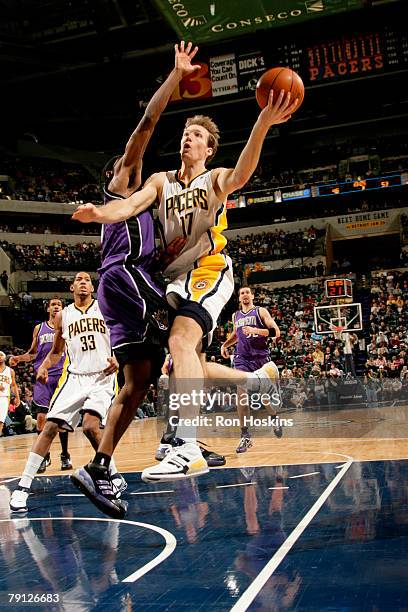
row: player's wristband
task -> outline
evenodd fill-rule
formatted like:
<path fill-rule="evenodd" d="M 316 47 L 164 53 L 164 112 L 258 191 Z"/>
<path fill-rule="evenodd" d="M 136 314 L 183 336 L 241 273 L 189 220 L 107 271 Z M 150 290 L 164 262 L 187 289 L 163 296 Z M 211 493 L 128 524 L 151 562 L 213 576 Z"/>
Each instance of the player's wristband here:
<path fill-rule="evenodd" d="M 275 337 L 276 335 L 276 330 L 273 328 L 268 328 L 268 337 Z"/>

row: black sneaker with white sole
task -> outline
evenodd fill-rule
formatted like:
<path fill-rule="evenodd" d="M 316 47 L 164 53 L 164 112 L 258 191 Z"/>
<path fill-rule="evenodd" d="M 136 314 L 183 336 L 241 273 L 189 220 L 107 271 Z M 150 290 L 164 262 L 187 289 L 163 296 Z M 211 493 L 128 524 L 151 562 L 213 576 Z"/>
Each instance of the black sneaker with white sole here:
<path fill-rule="evenodd" d="M 112 482 L 111 478 L 107 469 L 95 464 L 91 463 L 74 472 L 70 477 L 73 484 L 102 512 L 112 518 L 117 519 L 123 519 L 126 514 L 128 505 L 127 502 L 117 498 L 117 488 Z"/>
<path fill-rule="evenodd" d="M 60 456 L 61 464 L 61 470 L 63 471 L 72 469 L 72 465 L 69 453 L 65 455 L 62 452 Z"/>
<path fill-rule="evenodd" d="M 204 447 L 208 446 L 205 443 L 198 441 L 203 458 L 207 461 L 208 467 L 217 467 L 222 466 L 226 464 L 226 460 L 225 456 L 219 454 Z"/>
<path fill-rule="evenodd" d="M 51 463 L 50 453 L 47 453 L 40 465 L 39 469 L 38 469 L 37 473 L 40 474 L 45 472 L 47 467 L 48 467 L 52 464 Z"/>

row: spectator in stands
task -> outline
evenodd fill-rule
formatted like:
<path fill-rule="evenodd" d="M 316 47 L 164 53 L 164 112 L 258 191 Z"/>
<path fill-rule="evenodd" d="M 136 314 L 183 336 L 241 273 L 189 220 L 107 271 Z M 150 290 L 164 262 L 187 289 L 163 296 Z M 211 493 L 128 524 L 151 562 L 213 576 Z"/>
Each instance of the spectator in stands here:
<path fill-rule="evenodd" d="M 21 297 L 23 307 L 26 309 L 29 309 L 33 301 L 33 297 L 29 292 L 25 291 Z"/>
<path fill-rule="evenodd" d="M 318 363 L 322 367 L 324 363 L 324 354 L 321 348 L 321 347 L 320 343 L 317 343 L 316 347 L 312 354 L 313 361 Z"/>
<path fill-rule="evenodd" d="M 356 373 L 354 361 L 353 350 L 358 341 L 357 335 L 352 333 L 346 332 L 341 333 L 341 337 L 343 344 L 343 348 L 345 369 L 346 373 L 350 373 L 355 379 Z"/>
<path fill-rule="evenodd" d="M 367 373 L 364 377 L 364 387 L 366 392 L 367 402 L 374 407 L 377 405 L 377 396 L 379 388 L 379 384 L 377 376 L 374 369 L 370 368 Z"/>
<path fill-rule="evenodd" d="M 0 276 L 0 282 L 5 291 L 8 292 L 8 286 L 9 278 L 6 270 L 4 270 Z"/>

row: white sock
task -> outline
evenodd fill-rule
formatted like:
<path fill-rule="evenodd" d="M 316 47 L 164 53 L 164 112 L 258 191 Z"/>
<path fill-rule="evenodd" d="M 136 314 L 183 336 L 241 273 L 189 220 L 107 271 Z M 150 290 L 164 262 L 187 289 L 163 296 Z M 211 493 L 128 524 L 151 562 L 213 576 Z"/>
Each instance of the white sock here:
<path fill-rule="evenodd" d="M 192 444 L 197 445 L 197 441 L 196 438 L 186 437 L 187 438 L 183 438 L 186 444 L 188 443 Z"/>
<path fill-rule="evenodd" d="M 32 452 L 30 452 L 20 481 L 18 486 L 30 489 L 32 482 L 44 458 L 40 455 Z"/>
<path fill-rule="evenodd" d="M 182 439 L 186 442 L 189 442 L 196 443 L 196 435 L 197 427 L 195 426 L 185 426 L 183 423 L 178 425 L 177 430 L 177 437 Z"/>
<path fill-rule="evenodd" d="M 117 473 L 118 471 L 116 467 L 115 463 L 112 456 L 110 461 L 109 468 L 109 472 L 110 476 L 111 476 Z"/>

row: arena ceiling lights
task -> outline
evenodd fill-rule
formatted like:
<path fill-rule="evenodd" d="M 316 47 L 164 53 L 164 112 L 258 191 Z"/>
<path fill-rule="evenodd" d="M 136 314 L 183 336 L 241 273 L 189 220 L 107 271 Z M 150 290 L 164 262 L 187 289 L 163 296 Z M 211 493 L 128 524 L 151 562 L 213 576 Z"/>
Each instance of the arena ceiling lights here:
<path fill-rule="evenodd" d="M 155 0 L 156 5 L 180 39 L 190 39 L 197 43 L 215 41 L 254 32 L 261 29 L 294 24 L 311 19 L 356 9 L 362 8 L 365 0 L 205 0 Z"/>

